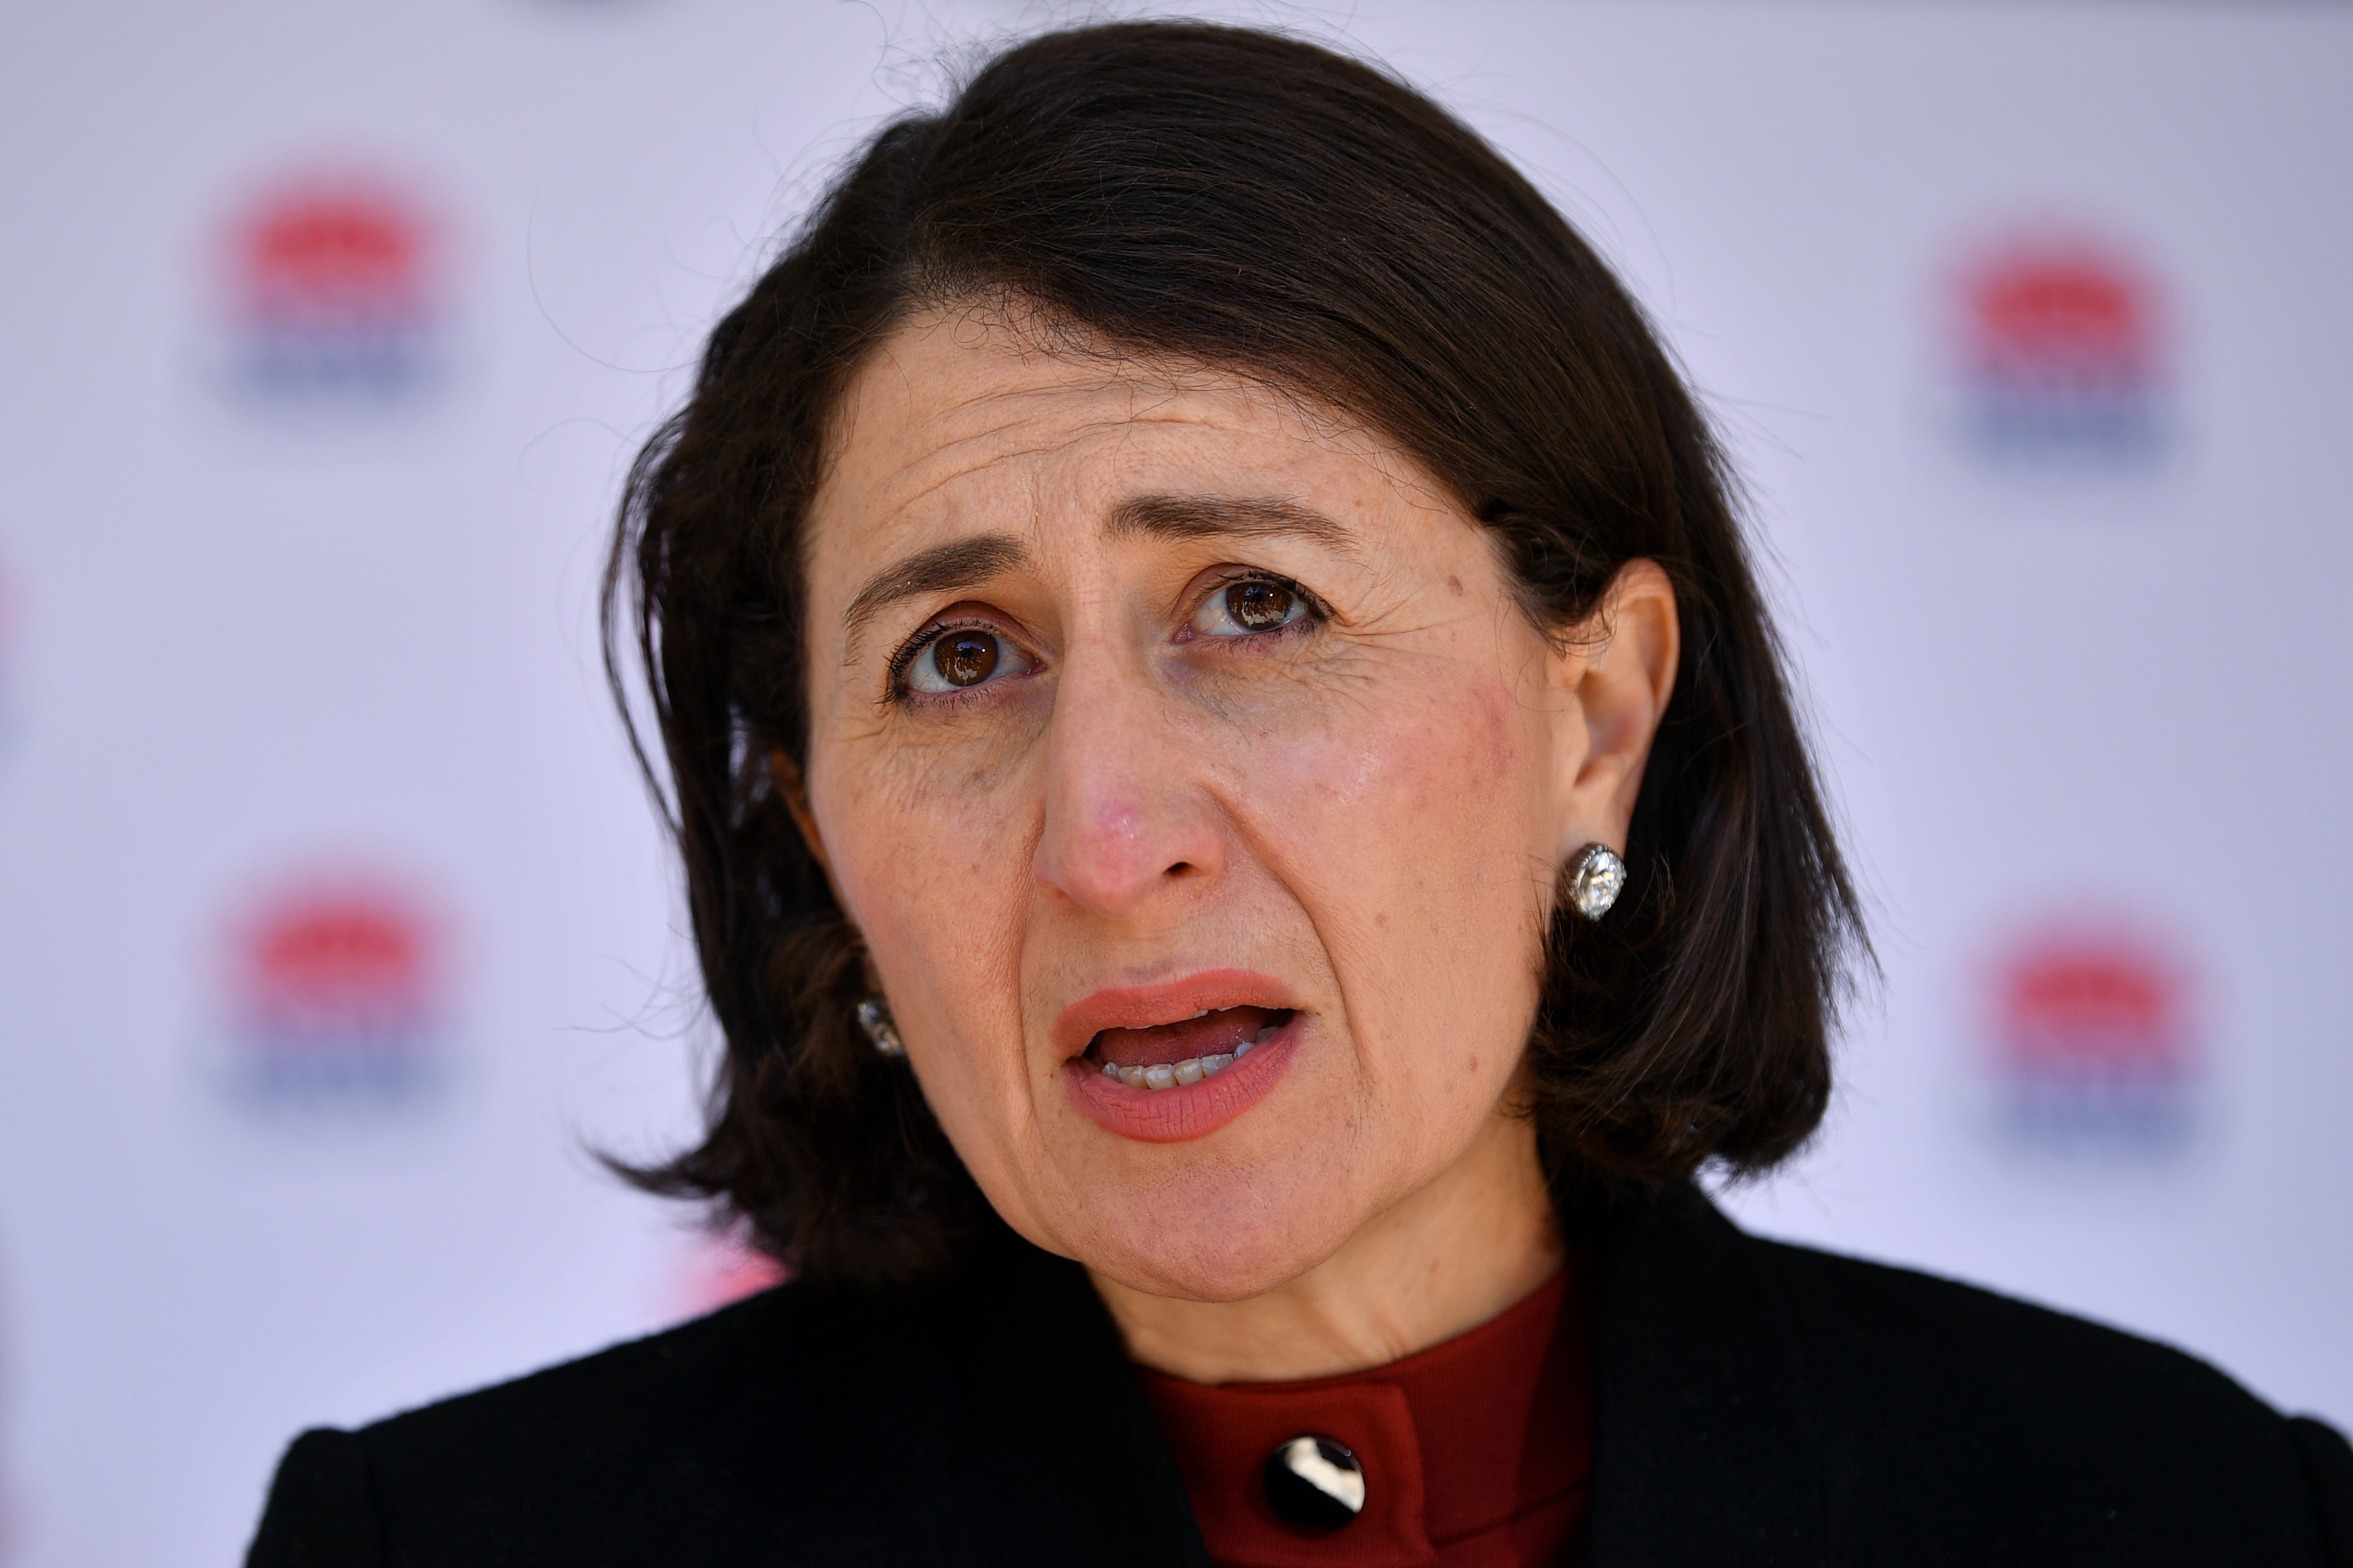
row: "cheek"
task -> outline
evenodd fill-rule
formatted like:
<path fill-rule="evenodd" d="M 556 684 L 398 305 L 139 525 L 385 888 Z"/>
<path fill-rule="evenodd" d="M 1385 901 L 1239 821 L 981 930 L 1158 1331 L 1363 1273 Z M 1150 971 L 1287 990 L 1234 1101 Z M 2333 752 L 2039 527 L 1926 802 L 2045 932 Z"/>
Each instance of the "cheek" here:
<path fill-rule="evenodd" d="M 862 782 L 845 779 L 841 810 L 822 822 L 828 844 L 844 846 L 834 855 L 837 879 L 911 1050 L 913 1068 L 951 1141 L 993 1194 L 1018 1190 L 1004 1173 L 1019 1165 L 1028 1090 L 1020 1018 L 1018 967 L 1028 879 L 1028 838 L 1018 831 L 1016 804 L 981 781 L 961 776 L 908 786 L 880 776 Z"/>
<path fill-rule="evenodd" d="M 1274 815 L 1282 803 L 1314 802 L 1319 809 L 1294 818 L 1303 832 L 1331 828 L 1354 837 L 1411 838 L 1461 828 L 1482 833 L 1504 826 L 1488 810 L 1533 795 L 1525 765 L 1536 752 L 1517 719 L 1514 692 L 1501 680 L 1386 691 L 1370 701 L 1332 705 L 1313 731 L 1287 736 L 1270 731 L 1259 739 L 1260 763 L 1250 768 L 1252 789 Z"/>
<path fill-rule="evenodd" d="M 894 778 L 878 773 L 873 777 L 843 776 L 828 795 L 819 823 L 833 854 L 836 879 L 904 1024 L 921 1029 L 927 1023 L 992 1016 L 998 1009 L 989 989 L 1002 984 L 1006 956 L 1015 944 L 1026 876 L 1013 802 L 1004 797 L 1003 775 Z"/>
<path fill-rule="evenodd" d="M 1517 691 L 1498 679 L 1388 691 L 1382 701 L 1333 710 L 1345 719 L 1269 750 L 1248 781 L 1250 808 L 1278 873 L 1300 898 L 1334 965 L 1361 1071 L 1424 1111 L 1443 1104 L 1482 1117 L 1511 1073 L 1535 1003 L 1542 936 L 1540 907 L 1550 849 L 1543 831 L 1542 747 Z M 1443 1138 L 1450 1117 L 1417 1113 L 1398 1136 Z"/>

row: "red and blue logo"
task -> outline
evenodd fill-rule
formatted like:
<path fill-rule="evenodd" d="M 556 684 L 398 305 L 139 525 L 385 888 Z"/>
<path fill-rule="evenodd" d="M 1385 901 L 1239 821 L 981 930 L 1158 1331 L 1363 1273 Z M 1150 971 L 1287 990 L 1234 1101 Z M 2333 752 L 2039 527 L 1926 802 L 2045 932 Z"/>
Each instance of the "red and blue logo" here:
<path fill-rule="evenodd" d="M 369 406 L 407 402 L 434 388 L 450 369 L 451 340 L 444 225 L 412 184 L 364 171 L 296 175 L 267 187 L 231 221 L 227 237 L 225 287 L 230 378 L 248 395 L 278 405 Z"/>
<path fill-rule="evenodd" d="M 1989 1060 L 2001 1129 L 2021 1144 L 2058 1153 L 2166 1156 L 2179 1152 L 2192 1139 L 2203 1072 L 2188 966 L 2170 944 L 2120 922 L 2080 921 L 2045 926 L 2015 943 L 1993 964 Z"/>
<path fill-rule="evenodd" d="M 707 1236 L 681 1257 L 659 1305 L 663 1321 L 670 1323 L 702 1316 L 784 1282 L 790 1274 L 782 1265 L 753 1248 L 743 1235 Z"/>
<path fill-rule="evenodd" d="M 296 1112 L 399 1110 L 426 1102 L 446 1086 L 449 1024 L 448 955 L 444 924 L 422 900 L 388 881 L 339 876 L 295 880 L 268 893 L 235 928 L 227 977 L 228 1086 L 236 1100 L 257 1110 Z"/>
<path fill-rule="evenodd" d="M 1961 429 L 1968 444 L 1988 460 L 2017 466 L 2113 468 L 2142 467 L 2161 457 L 2168 442 L 2169 353 L 2163 300 L 2152 273 L 2120 244 L 2076 232 L 2049 230 L 2016 236 L 1983 248 L 1954 277 L 1951 302 L 1951 353 Z"/>

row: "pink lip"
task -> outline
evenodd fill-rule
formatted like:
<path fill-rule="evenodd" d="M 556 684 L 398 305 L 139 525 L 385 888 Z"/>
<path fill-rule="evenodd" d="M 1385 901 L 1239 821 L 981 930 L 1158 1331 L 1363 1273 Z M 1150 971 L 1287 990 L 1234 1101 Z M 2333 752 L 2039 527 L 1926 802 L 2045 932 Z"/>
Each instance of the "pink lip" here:
<path fill-rule="evenodd" d="M 1295 1009 L 1298 1005 L 1283 983 L 1263 974 L 1240 970 L 1212 970 L 1161 984 L 1104 989 L 1071 1004 L 1056 1018 L 1050 1037 L 1067 1058 L 1082 1055 L 1097 1033 L 1109 1028 L 1142 1028 L 1179 1022 L 1200 1012 L 1245 1005 L 1278 1010 Z"/>
<path fill-rule="evenodd" d="M 1251 972 L 1221 969 L 1159 985 L 1106 989 L 1071 1005 L 1055 1021 L 1051 1037 L 1067 1058 L 1060 1070 L 1066 1089 L 1078 1108 L 1109 1131 L 1143 1142 L 1171 1142 L 1202 1137 L 1236 1119 L 1271 1091 L 1285 1074 L 1303 1034 L 1306 1017 L 1282 982 Z M 1105 1075 L 1084 1053 L 1096 1033 L 1107 1028 L 1138 1028 L 1178 1022 L 1199 1012 L 1240 1005 L 1295 1012 L 1274 1035 L 1212 1078 L 1163 1090 L 1133 1088 Z"/>

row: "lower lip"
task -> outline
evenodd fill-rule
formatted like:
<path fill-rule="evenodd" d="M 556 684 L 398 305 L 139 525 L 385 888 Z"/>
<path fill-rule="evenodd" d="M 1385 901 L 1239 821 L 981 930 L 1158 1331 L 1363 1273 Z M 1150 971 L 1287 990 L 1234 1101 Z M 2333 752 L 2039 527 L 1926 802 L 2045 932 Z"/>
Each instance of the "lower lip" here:
<path fill-rule="evenodd" d="M 1303 1027 L 1303 1015 L 1295 1015 L 1274 1034 L 1224 1069 L 1196 1083 L 1166 1089 L 1135 1089 L 1103 1073 L 1100 1065 L 1083 1057 L 1066 1062 L 1061 1070 L 1067 1090 L 1079 1108 L 1104 1129 L 1121 1136 L 1146 1142 L 1178 1142 L 1204 1137 L 1235 1120 L 1271 1091 L 1289 1068 Z"/>

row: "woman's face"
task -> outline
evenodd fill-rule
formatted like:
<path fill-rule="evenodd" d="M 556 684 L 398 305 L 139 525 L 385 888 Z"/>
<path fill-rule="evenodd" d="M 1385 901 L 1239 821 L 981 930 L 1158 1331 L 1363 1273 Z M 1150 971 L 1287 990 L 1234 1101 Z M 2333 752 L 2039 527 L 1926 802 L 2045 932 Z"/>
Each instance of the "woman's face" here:
<path fill-rule="evenodd" d="M 1055 355 L 1005 325 L 968 313 L 922 318 L 880 347 L 848 390 L 807 541 L 813 725 L 806 800 L 836 888 L 864 938 L 925 1097 L 993 1205 L 1024 1236 L 1138 1290 L 1203 1300 L 1239 1300 L 1292 1280 L 1453 1165 L 1499 1111 L 1537 1000 L 1541 944 L 1557 868 L 1584 842 L 1620 844 L 1653 711 L 1630 742 L 1579 697 L 1594 658 L 1554 647 L 1529 625 L 1486 533 L 1399 448 L 1253 384 L 1106 358 Z"/>

